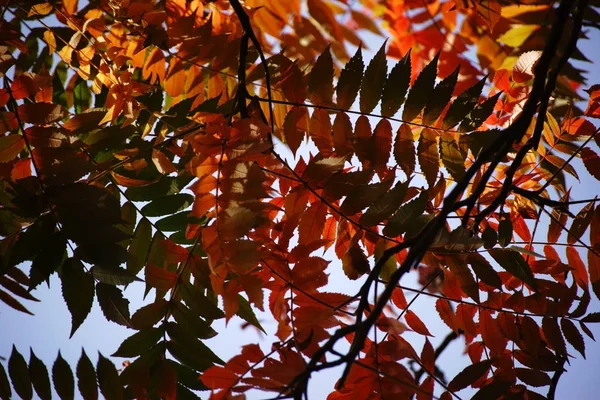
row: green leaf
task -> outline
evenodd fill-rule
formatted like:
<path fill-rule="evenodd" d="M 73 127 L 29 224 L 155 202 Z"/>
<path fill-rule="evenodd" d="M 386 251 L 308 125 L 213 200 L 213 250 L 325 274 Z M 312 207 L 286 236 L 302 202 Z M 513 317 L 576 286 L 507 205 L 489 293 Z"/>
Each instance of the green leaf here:
<path fill-rule="evenodd" d="M 439 83 L 434 89 L 425 107 L 423 119 L 423 123 L 427 125 L 435 123 L 448 103 L 449 103 L 455 88 L 460 68 L 459 65 L 453 72 Z"/>
<path fill-rule="evenodd" d="M 433 59 L 421 72 L 415 81 L 408 95 L 404 108 L 402 119 L 406 121 L 412 121 L 417 117 L 425 106 L 433 91 L 437 72 L 437 67 L 439 56 L 439 52 Z"/>
<path fill-rule="evenodd" d="M 199 353 L 194 353 L 190 351 L 190 349 L 174 340 L 170 340 L 167 344 L 167 349 L 172 356 L 183 364 L 189 367 L 199 371 L 203 371 L 214 365 L 210 360 Z"/>
<path fill-rule="evenodd" d="M 83 398 L 87 400 L 98 400 L 98 388 L 96 378 L 96 373 L 93 365 L 83 349 L 81 356 L 77 364 L 76 371 L 78 383 L 78 388 Z"/>
<path fill-rule="evenodd" d="M 131 274 L 135 275 L 142 269 L 145 264 L 147 255 L 152 241 L 152 226 L 148 219 L 144 217 L 139 222 L 132 239 L 130 245 L 128 252 L 129 252 L 129 258 L 126 265 L 128 270 Z"/>
<path fill-rule="evenodd" d="M 360 92 L 360 111 L 363 113 L 369 113 L 376 107 L 382 95 L 383 88 L 387 74 L 386 40 L 367 67 L 362 82 Z"/>
<path fill-rule="evenodd" d="M 397 236 L 407 231 L 412 222 L 418 217 L 422 215 L 424 211 L 429 197 L 428 192 L 422 191 L 418 197 L 405 204 L 398 209 L 390 219 L 384 229 L 383 234 L 387 236 Z"/>
<path fill-rule="evenodd" d="M 206 390 L 208 389 L 202 382 L 198 377 L 198 372 L 192 369 L 177 362 L 170 360 L 177 374 L 178 382 L 193 390 Z"/>
<path fill-rule="evenodd" d="M 169 308 L 169 302 L 163 299 L 159 299 L 152 303 L 147 305 L 139 309 L 135 312 L 131 318 L 131 322 L 134 328 L 139 330 L 144 329 L 150 328 L 164 318 Z"/>
<path fill-rule="evenodd" d="M 158 198 L 145 205 L 141 210 L 144 216 L 149 217 L 156 217 L 175 213 L 183 210 L 188 207 L 193 203 L 194 199 L 192 195 L 184 193 L 178 193 L 180 194 L 175 194 Z"/>
<path fill-rule="evenodd" d="M 363 62 L 361 46 L 359 46 L 355 54 L 344 67 L 339 78 L 336 89 L 337 106 L 342 109 L 350 109 L 355 100 L 359 90 L 363 76 L 364 64 Z"/>
<path fill-rule="evenodd" d="M 402 204 L 406 195 L 410 181 L 410 179 L 402 183 L 398 182 L 393 188 L 381 197 L 371 206 L 365 212 L 359 219 L 359 223 L 366 226 L 371 226 L 376 225 L 385 219 L 390 217 Z"/>
<path fill-rule="evenodd" d="M 97 365 L 97 372 L 100 391 L 106 400 L 121 400 L 124 398 L 122 385 L 120 381 L 118 373 L 113 363 L 99 353 L 99 357 Z"/>
<path fill-rule="evenodd" d="M 105 283 L 111 285 L 126 285 L 131 283 L 134 281 L 142 281 L 138 278 L 129 271 L 123 268 L 116 266 L 94 266 L 90 271 L 94 278 L 100 282 Z"/>
<path fill-rule="evenodd" d="M 64 262 L 60 276 L 61 280 L 62 294 L 71 315 L 72 329 L 71 327 L 70 338 L 85 320 L 89 313 L 92 307 L 94 296 L 94 280 L 91 274 L 85 272 L 83 264 L 78 259 L 70 258 Z"/>
<path fill-rule="evenodd" d="M 33 395 L 32 387 L 27 364 L 23 356 L 19 353 L 14 345 L 13 345 L 11 354 L 8 363 L 8 370 L 15 392 L 23 399 L 31 399 Z"/>
<path fill-rule="evenodd" d="M 194 336 L 177 324 L 173 322 L 168 322 L 166 325 L 167 332 L 171 339 L 186 348 L 188 352 L 193 354 L 196 356 L 200 356 L 204 359 L 212 363 L 224 364 L 224 362 L 208 347 Z"/>
<path fill-rule="evenodd" d="M 156 228 L 164 232 L 168 232 L 181 231 L 186 229 L 188 222 L 189 211 L 184 211 L 182 212 L 168 216 L 159 220 L 155 224 Z"/>
<path fill-rule="evenodd" d="M 74 105 L 76 114 L 80 114 L 89 108 L 91 104 L 91 94 L 88 86 L 86 81 L 77 76 L 77 77 L 74 89 Z"/>
<path fill-rule="evenodd" d="M 47 368 L 43 362 L 38 358 L 36 356 L 30 347 L 29 373 L 34 388 L 37 394 L 42 400 L 51 399 L 51 388 L 49 376 Z"/>
<path fill-rule="evenodd" d="M 190 308 L 192 310 L 204 318 L 212 320 L 226 317 L 222 310 L 199 289 L 188 282 L 186 282 L 180 286 L 180 292 L 185 302 Z"/>
<path fill-rule="evenodd" d="M 322 54 L 317 59 L 309 75 L 308 81 L 309 90 L 313 103 L 320 105 L 328 105 L 332 103 L 333 92 L 334 92 L 333 86 L 334 68 L 329 45 Z"/>
<path fill-rule="evenodd" d="M 248 301 L 242 296 L 238 295 L 239 302 L 239 306 L 238 310 L 236 314 L 241 318 L 255 327 L 259 329 L 263 332 L 266 333 L 266 332 L 258 320 Z"/>
<path fill-rule="evenodd" d="M 480 94 L 487 79 L 487 75 L 480 80 L 480 81 L 463 92 L 458 96 L 450 106 L 444 118 L 442 125 L 442 129 L 450 129 L 463 120 L 474 108 L 478 102 Z"/>
<path fill-rule="evenodd" d="M 395 66 L 392 69 L 386 80 L 382 95 L 381 114 L 385 117 L 393 117 L 404 102 L 409 87 L 411 75 L 411 63 L 410 59 L 411 55 L 411 50 L 409 50 L 403 58 L 397 62 Z"/>
<path fill-rule="evenodd" d="M 498 99 L 503 93 L 499 91 L 498 93 L 484 101 L 484 102 L 477 105 L 465 119 L 461 123 L 458 130 L 461 132 L 469 132 L 474 131 L 482 125 L 492 113 Z"/>
<path fill-rule="evenodd" d="M 111 357 L 119 357 L 130 358 L 138 356 L 142 354 L 154 346 L 163 335 L 163 329 L 155 328 L 149 328 L 137 332 L 123 341 L 116 352 Z"/>
<path fill-rule="evenodd" d="M 74 399 L 74 378 L 73 373 L 68 363 L 64 360 L 59 352 L 52 368 L 52 378 L 56 392 L 62 400 L 70 400 Z"/>
<path fill-rule="evenodd" d="M 448 132 L 442 132 L 442 136 L 440 138 L 440 156 L 444 166 L 456 181 L 461 181 L 465 173 L 465 168 L 464 164 L 467 154 L 461 151 L 453 135 Z"/>
<path fill-rule="evenodd" d="M 210 326 L 205 320 L 192 311 L 186 306 L 179 302 L 176 302 L 171 310 L 176 322 L 182 327 L 192 333 L 197 337 L 201 339 L 207 339 L 216 336 L 217 332 L 213 329 Z"/>
<path fill-rule="evenodd" d="M 127 327 L 131 327 L 128 305 L 129 305 L 129 301 L 123 297 L 122 291 L 118 288 L 114 286 L 99 282 L 96 287 L 97 298 L 103 313 L 107 320 Z"/>
<path fill-rule="evenodd" d="M 9 380 L 4 367 L 0 362 L 0 399 L 5 400 L 10 400 L 12 395 L 12 392 Z"/>
<path fill-rule="evenodd" d="M 508 272 L 533 288 L 536 287 L 532 271 L 527 263 L 519 253 L 508 249 L 491 249 L 489 252 L 499 265 Z"/>

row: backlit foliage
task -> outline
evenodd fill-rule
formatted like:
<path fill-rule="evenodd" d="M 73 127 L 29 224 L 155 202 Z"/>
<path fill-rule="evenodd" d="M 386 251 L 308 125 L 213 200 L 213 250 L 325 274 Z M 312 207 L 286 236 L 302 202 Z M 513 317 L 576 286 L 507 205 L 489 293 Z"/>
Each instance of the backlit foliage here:
<path fill-rule="evenodd" d="M 335 0 L 190 0 L 56 1 L 2 0 L 0 23 L 0 271 L 0 300 L 25 314 L 37 287 L 57 273 L 72 322 L 71 337 L 85 321 L 96 298 L 107 320 L 133 330 L 112 356 L 129 360 L 122 371 L 102 355 L 94 366 L 85 352 L 73 367 L 59 355 L 50 368 L 31 351 L 28 363 L 16 347 L 0 367 L 0 398 L 51 398 L 52 386 L 61 399 L 82 398 L 237 398 L 254 389 L 269 398 L 304 398 L 312 374 L 341 365 L 341 376 L 328 399 L 450 398 L 472 386 L 478 398 L 552 398 L 564 366 L 576 351 L 585 357 L 584 334 L 593 338 L 586 324 L 600 321 L 600 313 L 587 310 L 592 296 L 600 297 L 600 205 L 572 185 L 600 178 L 598 120 L 600 116 L 600 85 L 588 85 L 573 60 L 587 60 L 576 44 L 588 26 L 599 26 L 598 1 L 577 0 L 508 2 L 460 0 Z M 266 333 L 255 313 L 258 309 L 277 326 L 261 343 L 240 343 L 239 355 L 225 361 L 203 341 L 218 334 L 212 321 L 238 319 Z M 436 297 L 435 310 L 451 332 L 436 352 L 428 338 L 418 350 L 403 335 L 410 330 L 426 337 L 448 333 L 431 331 L 407 298 Z M 464 342 L 471 365 L 447 380 L 435 357 L 454 339 Z M 123 286 L 145 284 L 146 305 L 131 311 Z M 360 283 L 356 292 L 342 292 L 346 284 L 328 282 L 332 270 Z M 408 272 L 419 275 L 420 288 L 406 287 L 401 280 Z"/>

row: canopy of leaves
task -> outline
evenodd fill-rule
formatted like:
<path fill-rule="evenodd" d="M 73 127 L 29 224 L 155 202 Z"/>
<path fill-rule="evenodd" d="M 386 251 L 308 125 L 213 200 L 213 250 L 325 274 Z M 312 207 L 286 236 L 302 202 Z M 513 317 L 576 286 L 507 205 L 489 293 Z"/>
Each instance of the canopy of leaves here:
<path fill-rule="evenodd" d="M 59 354 L 52 364 L 30 352 L 28 362 L 15 346 L 0 367 L 0 398 L 51 398 L 52 386 L 61 399 L 196 398 L 205 390 L 213 399 L 227 399 L 258 388 L 273 397 L 304 398 L 312 374 L 339 365 L 346 367 L 328 399 L 448 398 L 470 386 L 479 398 L 553 398 L 564 365 L 576 351 L 585 357 L 585 335 L 594 338 L 586 324 L 600 322 L 599 313 L 587 310 L 592 296 L 600 297 L 600 206 L 576 190 L 577 181 L 600 179 L 599 145 L 600 85 L 589 85 L 573 60 L 588 60 L 577 46 L 586 29 L 600 24 L 599 2 L 582 0 L 503 2 L 495 0 L 459 1 L 229 0 L 35 1 L 3 1 L 0 25 L 0 300 L 17 312 L 27 313 L 35 288 L 57 274 L 71 322 L 71 336 L 85 323 L 96 298 L 107 321 L 132 329 L 112 356 L 129 359 L 122 371 L 101 354 L 95 366 L 84 352 L 73 366 Z M 238 355 L 226 361 L 204 341 L 218 334 L 213 321 L 238 319 L 266 335 L 263 343 L 241 343 Z M 450 332 L 440 348 L 434 349 L 427 338 L 439 334 L 407 301 L 405 293 L 436 298 L 435 310 Z M 472 364 L 447 381 L 436 358 L 449 342 L 460 337 Z M 128 285 L 145 285 L 146 303 L 135 311 L 122 290 Z M 359 290 L 340 293 L 347 285 L 329 284 L 332 270 L 360 283 Z M 421 288 L 406 287 L 401 278 L 416 268 Z M 409 330 L 426 338 L 420 352 L 407 339 Z M 284 157 L 286 145 L 295 156 Z"/>

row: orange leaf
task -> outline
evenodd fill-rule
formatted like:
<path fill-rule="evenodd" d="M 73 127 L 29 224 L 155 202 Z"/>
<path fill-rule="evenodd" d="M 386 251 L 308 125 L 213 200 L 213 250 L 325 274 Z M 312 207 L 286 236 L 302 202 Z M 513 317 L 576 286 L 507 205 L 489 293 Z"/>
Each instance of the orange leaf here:
<path fill-rule="evenodd" d="M 331 153 L 333 148 L 332 135 L 332 127 L 329 115 L 327 111 L 323 109 L 314 110 L 310 120 L 310 136 L 313 141 L 324 157 L 327 157 Z"/>
<path fill-rule="evenodd" d="M 23 137 L 17 134 L 13 134 L 8 136 L 0 136 L 0 163 L 5 163 L 11 161 L 16 158 L 23 148 L 25 144 Z"/>
<path fill-rule="evenodd" d="M 410 310 L 406 310 L 405 317 L 407 323 L 410 328 L 414 331 L 422 335 L 429 336 L 433 336 L 428 330 L 425 325 L 421 320 L 415 313 Z"/>
<path fill-rule="evenodd" d="M 435 306 L 438 313 L 443 322 L 451 329 L 455 332 L 459 331 L 458 330 L 456 322 L 456 316 L 450 304 L 447 300 L 443 299 L 438 299 Z"/>

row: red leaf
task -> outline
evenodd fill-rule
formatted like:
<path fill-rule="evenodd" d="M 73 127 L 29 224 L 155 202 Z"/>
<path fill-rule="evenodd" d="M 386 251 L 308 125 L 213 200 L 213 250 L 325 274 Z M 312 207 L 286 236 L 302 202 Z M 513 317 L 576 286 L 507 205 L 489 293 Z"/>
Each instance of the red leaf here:
<path fill-rule="evenodd" d="M 406 310 L 405 317 L 407 323 L 412 330 L 422 335 L 429 336 L 433 336 L 428 330 L 426 326 L 416 314 L 410 310 Z"/>
<path fill-rule="evenodd" d="M 168 270 L 163 268 L 152 265 L 147 265 L 145 269 L 145 279 L 147 284 L 153 287 L 163 291 L 167 291 L 171 289 L 175 286 L 178 277 L 177 273 Z"/>
<path fill-rule="evenodd" d="M 589 280 L 588 273 L 582 260 L 579 253 L 576 248 L 572 246 L 567 246 L 566 253 L 569 266 L 573 269 L 573 274 L 576 284 L 587 291 L 589 284 Z"/>
<path fill-rule="evenodd" d="M 479 314 L 481 335 L 485 344 L 492 352 L 492 354 L 500 354 L 505 349 L 507 341 L 500 332 L 498 325 L 491 315 L 489 311 L 485 309 L 480 309 Z"/>
<path fill-rule="evenodd" d="M 302 216 L 298 227 L 299 233 L 299 244 L 308 244 L 321 238 L 325 223 L 327 211 L 327 206 L 319 200 L 312 203 L 310 206 Z"/>
<path fill-rule="evenodd" d="M 600 158 L 596 152 L 587 147 L 586 147 L 581 150 L 581 155 L 584 165 L 589 173 L 598 180 L 600 180 Z"/>
<path fill-rule="evenodd" d="M 25 144 L 22 136 L 17 134 L 14 134 L 6 136 L 0 136 L 0 163 L 5 163 L 11 161 L 16 158 L 23 148 Z"/>

